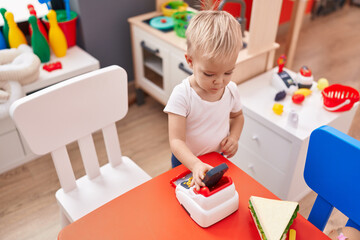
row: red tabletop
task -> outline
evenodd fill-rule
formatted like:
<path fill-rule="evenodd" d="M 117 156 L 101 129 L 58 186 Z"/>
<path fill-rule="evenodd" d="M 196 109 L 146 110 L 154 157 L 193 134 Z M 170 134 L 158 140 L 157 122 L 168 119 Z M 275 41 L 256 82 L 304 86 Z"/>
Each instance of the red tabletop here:
<path fill-rule="evenodd" d="M 100 239 L 104 240 L 117 239 L 152 239 L 156 240 L 165 239 L 228 239 L 259 240 L 260 238 L 248 208 L 248 201 L 251 195 L 269 198 L 278 199 L 276 196 L 220 154 L 212 153 L 199 157 L 205 162 L 215 167 L 224 162 L 229 166 L 229 170 L 224 174 L 233 178 L 239 197 L 239 209 L 228 217 L 207 228 L 203 228 L 195 223 L 178 202 L 175 193 L 175 188 L 170 184 L 170 180 L 187 170 L 184 166 L 179 166 L 164 173 L 118 197 L 61 230 L 58 237 L 59 240 Z M 290 229 L 296 229 L 296 240 L 306 240 L 313 239 L 320 240 L 329 238 L 299 214 Z"/>

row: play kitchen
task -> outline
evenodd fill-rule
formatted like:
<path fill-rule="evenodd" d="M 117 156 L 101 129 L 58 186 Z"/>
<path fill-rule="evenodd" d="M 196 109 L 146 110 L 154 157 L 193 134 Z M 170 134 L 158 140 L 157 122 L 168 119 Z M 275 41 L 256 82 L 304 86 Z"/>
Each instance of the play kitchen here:
<path fill-rule="evenodd" d="M 170 95 L 173 88 L 185 78 L 192 74 L 192 70 L 188 66 L 185 60 L 184 56 L 186 49 L 185 31 L 189 20 L 196 14 L 197 10 L 190 7 L 186 1 L 172 1 L 156 0 L 156 11 L 129 18 L 131 34 L 133 59 L 135 76 L 135 86 L 137 90 L 137 101 L 140 105 L 144 101 L 143 92 L 145 92 L 158 101 L 165 105 Z M 282 1 L 278 0 L 270 2 L 265 0 L 254 0 L 260 4 L 253 4 L 251 12 L 252 17 L 258 18 L 250 23 L 249 31 L 246 31 L 245 26 L 246 21 L 243 15 L 245 10 L 245 4 L 241 1 L 232 1 L 241 6 L 240 14 L 237 19 L 243 30 L 243 40 L 246 45 L 240 52 L 236 63 L 236 67 L 233 73 L 233 81 L 238 84 L 272 68 L 275 51 L 279 46 L 275 41 Z M 225 10 L 228 3 L 226 1 L 218 7 Z M 274 11 L 267 11 L 270 7 Z"/>

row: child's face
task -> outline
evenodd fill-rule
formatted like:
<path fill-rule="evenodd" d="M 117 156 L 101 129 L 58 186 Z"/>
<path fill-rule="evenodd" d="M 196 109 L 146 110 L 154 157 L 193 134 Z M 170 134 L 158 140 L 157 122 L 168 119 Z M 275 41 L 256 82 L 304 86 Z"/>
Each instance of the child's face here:
<path fill-rule="evenodd" d="M 187 55 L 184 55 L 190 67 L 193 71 L 195 81 L 202 93 L 212 95 L 222 94 L 224 89 L 226 85 L 230 82 L 232 73 L 235 68 L 236 58 L 237 60 L 238 53 L 232 55 L 234 56 L 225 57 L 221 60 L 204 58 L 196 55 L 191 57 Z"/>

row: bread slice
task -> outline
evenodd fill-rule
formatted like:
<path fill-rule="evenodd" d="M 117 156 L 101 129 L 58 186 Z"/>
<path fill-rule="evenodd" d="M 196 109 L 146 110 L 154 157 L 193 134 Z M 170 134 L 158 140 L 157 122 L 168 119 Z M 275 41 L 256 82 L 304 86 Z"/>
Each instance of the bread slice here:
<path fill-rule="evenodd" d="M 299 206 L 297 202 L 277 200 L 252 196 L 251 196 L 249 200 L 249 205 L 250 211 L 253 217 L 257 227 L 259 231 L 260 237 L 264 240 L 281 240 L 286 238 L 286 234 L 297 215 L 298 210 Z"/>

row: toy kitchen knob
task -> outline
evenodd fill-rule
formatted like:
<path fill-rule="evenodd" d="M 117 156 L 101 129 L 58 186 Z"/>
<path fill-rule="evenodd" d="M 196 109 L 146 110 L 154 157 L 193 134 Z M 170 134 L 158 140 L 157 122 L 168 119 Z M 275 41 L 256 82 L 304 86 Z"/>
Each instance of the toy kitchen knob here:
<path fill-rule="evenodd" d="M 253 135 L 252 138 L 253 141 L 258 141 L 258 139 L 259 139 L 257 135 Z"/>

